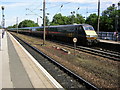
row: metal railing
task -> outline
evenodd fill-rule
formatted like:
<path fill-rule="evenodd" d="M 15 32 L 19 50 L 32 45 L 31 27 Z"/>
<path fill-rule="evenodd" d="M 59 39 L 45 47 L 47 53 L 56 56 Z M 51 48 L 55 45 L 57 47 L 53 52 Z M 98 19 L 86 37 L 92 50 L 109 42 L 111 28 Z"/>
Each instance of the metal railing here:
<path fill-rule="evenodd" d="M 107 40 L 111 40 L 116 41 L 116 38 L 119 42 L 120 40 L 120 31 L 118 34 L 118 40 L 115 34 L 113 33 L 115 32 L 99 32 L 99 39 Z"/>

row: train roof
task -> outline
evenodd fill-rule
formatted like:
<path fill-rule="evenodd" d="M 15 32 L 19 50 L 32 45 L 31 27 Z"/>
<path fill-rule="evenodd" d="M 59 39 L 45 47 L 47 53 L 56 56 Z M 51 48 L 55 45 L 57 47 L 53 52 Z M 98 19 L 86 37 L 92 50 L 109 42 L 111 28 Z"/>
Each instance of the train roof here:
<path fill-rule="evenodd" d="M 46 26 L 46 28 L 53 27 L 53 28 L 57 27 L 61 27 L 68 26 L 66 27 L 70 26 L 68 27 L 75 26 L 80 26 L 80 25 L 84 26 L 88 25 L 86 26 L 92 26 L 88 24 L 72 24 L 74 25 L 70 24 L 72 25 L 62 25 L 50 26 Z M 43 26 L 39 26 L 41 27 L 28 27 L 18 28 L 19 29 L 32 29 L 43 28 Z M 11 28 L 13 30 L 17 28 L 15 28 Z"/>
<path fill-rule="evenodd" d="M 70 26 L 68 27 L 74 26 L 78 26 L 83 25 L 81 26 L 87 25 L 92 26 L 88 24 L 74 24 L 72 25 L 62 25 L 50 26 L 45 26 L 48 27 L 59 27 Z"/>
<path fill-rule="evenodd" d="M 88 24 L 75 24 L 73 25 L 60 25 L 50 26 L 46 26 L 46 28 L 53 27 L 58 27 L 71 26 L 78 26 L 83 25 L 81 26 L 87 25 L 92 26 Z M 39 26 L 41 27 L 26 27 L 22 29 L 32 29 L 43 28 L 43 26 Z"/>

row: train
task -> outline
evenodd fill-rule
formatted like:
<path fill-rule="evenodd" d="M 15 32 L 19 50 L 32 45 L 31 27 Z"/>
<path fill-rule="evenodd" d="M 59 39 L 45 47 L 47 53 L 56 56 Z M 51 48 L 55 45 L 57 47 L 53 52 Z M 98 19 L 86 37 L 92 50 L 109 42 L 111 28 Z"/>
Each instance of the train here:
<path fill-rule="evenodd" d="M 68 41 L 68 42 L 73 40 L 73 38 L 77 38 L 77 43 L 85 45 L 93 45 L 98 43 L 98 36 L 96 32 L 92 26 L 88 24 L 76 24 L 74 25 L 63 25 L 49 26 L 45 26 L 45 32 L 46 38 L 48 38 L 60 40 Z M 21 33 L 37 36 L 43 36 L 44 31 L 44 27 L 42 26 L 40 27 L 28 27 L 20 28 L 16 29 L 18 28 L 13 28 L 7 30 Z"/>

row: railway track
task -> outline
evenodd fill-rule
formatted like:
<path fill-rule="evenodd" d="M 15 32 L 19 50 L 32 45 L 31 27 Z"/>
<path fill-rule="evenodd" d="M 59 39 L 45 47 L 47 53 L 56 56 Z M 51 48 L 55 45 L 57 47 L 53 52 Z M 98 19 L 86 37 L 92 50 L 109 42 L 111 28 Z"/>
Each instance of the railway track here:
<path fill-rule="evenodd" d="M 108 52 L 110 51 L 105 51 L 91 48 L 80 46 L 78 46 L 77 50 L 81 50 L 89 53 L 103 57 L 111 59 L 111 60 L 120 61 L 120 55 L 119 54 L 115 52 L 110 52 L 112 51 Z"/>
<path fill-rule="evenodd" d="M 105 49 L 105 47 L 102 48 L 101 46 L 105 46 L 105 44 L 101 44 L 103 45 L 98 45 L 98 46 L 94 48 L 95 47 L 89 47 L 81 46 L 77 46 L 76 50 L 85 52 L 93 54 L 99 56 L 110 59 L 110 60 L 119 61 L 120 61 L 120 52 L 117 52 L 120 50 L 115 51 L 111 51 L 111 50 Z M 74 49 L 73 45 L 68 43 L 58 41 L 54 40 L 48 40 L 54 42 L 62 46 L 68 47 Z M 109 46 L 107 45 L 106 47 L 108 48 Z M 117 49 L 115 48 L 113 49 L 112 50 Z M 112 47 L 110 47 L 110 48 L 111 48 Z"/>
<path fill-rule="evenodd" d="M 92 47 L 78 46 L 76 46 L 76 50 L 81 51 L 92 54 L 106 58 L 110 59 L 111 60 L 120 61 L 120 53 L 118 52 L 108 50 L 100 48 L 101 47 L 95 47 L 97 48 Z M 71 44 L 60 42 L 51 40 L 53 41 L 51 42 L 54 42 L 62 46 L 68 47 L 74 49 L 74 46 Z"/>
<path fill-rule="evenodd" d="M 36 48 L 27 43 L 21 39 L 14 35 L 13 35 L 28 51 L 29 52 L 31 53 L 36 60 L 38 60 L 39 63 L 53 76 L 63 87 L 67 89 L 72 88 L 78 88 L 87 89 L 98 90 L 98 88 L 93 85 L 82 78 L 65 67 L 59 63 L 49 57 L 40 51 Z"/>
<path fill-rule="evenodd" d="M 116 54 L 120 55 L 120 52 L 113 51 L 101 48 L 102 47 L 92 47 L 92 49 L 94 49 L 107 52 L 114 54 Z"/>

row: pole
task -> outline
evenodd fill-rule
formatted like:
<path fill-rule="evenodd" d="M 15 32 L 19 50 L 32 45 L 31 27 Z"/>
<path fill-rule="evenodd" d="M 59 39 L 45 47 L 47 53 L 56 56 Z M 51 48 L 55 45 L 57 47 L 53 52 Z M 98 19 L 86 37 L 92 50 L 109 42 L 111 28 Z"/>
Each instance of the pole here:
<path fill-rule="evenodd" d="M 99 37 L 99 30 L 100 18 L 100 0 L 98 0 L 98 20 L 97 29 L 97 33 Z"/>
<path fill-rule="evenodd" d="M 45 45 L 45 37 L 46 39 L 45 34 L 46 30 L 45 29 L 45 24 L 46 20 L 45 13 L 45 0 L 43 2 L 43 26 L 44 30 L 43 39 L 43 45 Z"/>
<path fill-rule="evenodd" d="M 115 4 L 113 4 L 115 15 L 115 32 L 117 32 L 117 16 Z"/>
<path fill-rule="evenodd" d="M 116 15 L 115 11 L 116 13 L 115 8 L 115 4 L 112 4 L 112 5 L 114 9 L 115 17 L 114 15 L 115 21 L 114 25 L 115 31 L 116 33 Z"/>
<path fill-rule="evenodd" d="M 4 29 L 5 22 L 4 19 L 5 21 L 4 16 L 5 16 L 4 13 L 4 6 L 2 6 L 2 29 Z"/>
<path fill-rule="evenodd" d="M 18 35 L 18 18 L 17 16 L 16 21 L 17 33 Z"/>
<path fill-rule="evenodd" d="M 74 42 L 74 56 L 76 56 L 76 42 Z"/>
<path fill-rule="evenodd" d="M 38 25 L 38 21 L 39 21 L 37 17 L 37 23 Z"/>
<path fill-rule="evenodd" d="M 120 13 L 120 0 L 118 3 L 118 30 L 120 30 L 120 15 L 119 17 Z"/>

